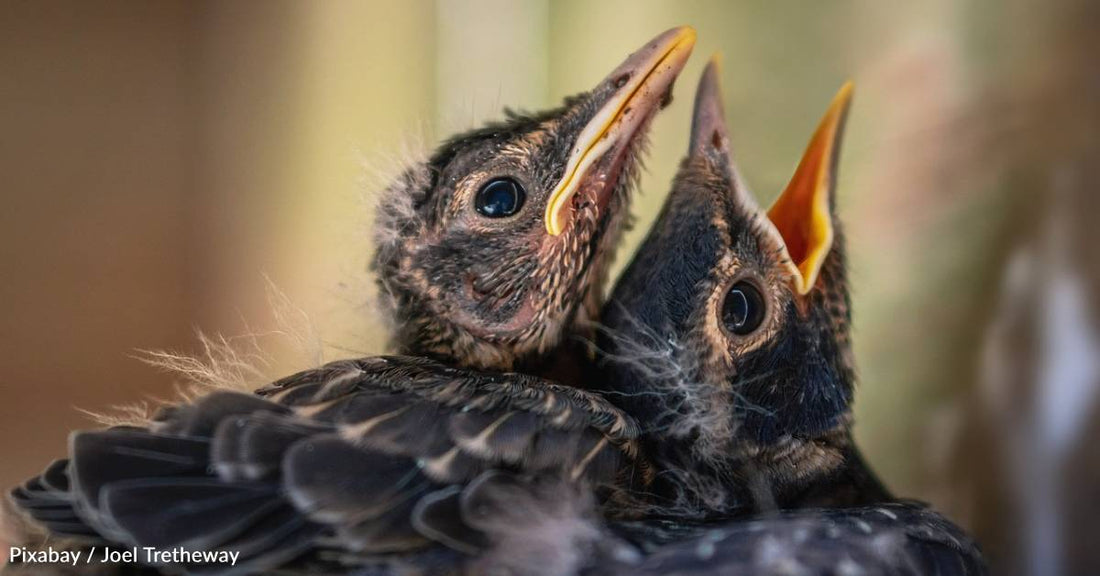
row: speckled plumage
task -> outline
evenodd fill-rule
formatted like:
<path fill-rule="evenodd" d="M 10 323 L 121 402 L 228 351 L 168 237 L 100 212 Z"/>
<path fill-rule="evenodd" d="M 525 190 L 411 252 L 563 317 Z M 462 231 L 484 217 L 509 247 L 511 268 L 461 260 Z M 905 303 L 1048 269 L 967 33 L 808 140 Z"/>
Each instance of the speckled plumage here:
<path fill-rule="evenodd" d="M 396 348 L 399 352 L 434 357 L 465 367 L 550 373 L 585 356 L 577 346 L 563 346 L 567 336 L 586 330 L 597 319 L 613 253 L 626 223 L 627 203 L 637 180 L 648 127 L 655 114 L 670 100 L 672 84 L 694 46 L 695 31 L 683 26 L 662 33 L 633 54 L 590 92 L 567 99 L 560 108 L 536 114 L 509 113 L 507 119 L 450 139 L 426 162 L 412 167 L 385 192 L 375 224 L 377 249 L 372 266 L 378 275 L 380 290 L 394 318 Z M 486 183 L 505 176 L 526 190 L 526 202 L 507 218 L 486 218 L 475 211 L 475 197 Z"/>
<path fill-rule="evenodd" d="M 624 223 L 630 191 L 635 187 L 644 136 L 632 142 L 607 204 L 601 207 L 592 197 L 578 202 L 573 228 L 556 238 L 546 234 L 542 223 L 548 192 L 563 173 L 573 140 L 614 88 L 605 82 L 591 94 L 569 98 L 563 107 L 538 114 L 509 114 L 509 119 L 448 140 L 425 165 L 414 167 L 386 192 L 376 224 L 380 241 L 373 264 L 396 326 L 394 344 L 400 352 L 450 359 L 463 366 L 506 369 L 533 362 L 557 348 L 572 327 L 597 318 L 603 283 Z M 504 223 L 479 221 L 469 216 L 470 197 L 482 181 L 500 172 L 521 179 L 532 195 L 522 214 Z"/>
<path fill-rule="evenodd" d="M 448 140 L 428 161 L 410 168 L 388 189 L 378 210 L 374 267 L 396 323 L 396 348 L 420 355 L 377 357 L 335 362 L 285 378 L 252 395 L 218 390 L 163 407 L 150 422 L 74 434 L 68 456 L 11 493 L 16 505 L 52 533 L 119 545 L 239 550 L 242 558 L 236 566 L 184 566 L 186 570 L 213 573 L 285 571 L 373 573 L 458 573 L 476 556 L 478 567 L 510 566 L 508 551 L 525 530 L 561 533 L 565 540 L 525 550 L 556 560 L 559 573 L 589 558 L 572 547 L 596 540 L 592 521 L 601 502 L 615 501 L 625 486 L 641 487 L 651 478 L 634 440 L 638 432 L 634 421 L 597 395 L 506 369 L 545 366 L 573 326 L 596 315 L 610 255 L 621 229 L 649 122 L 662 105 L 694 42 L 694 31 L 682 27 L 660 35 L 629 58 L 591 92 L 568 99 L 562 107 L 536 115 L 509 114 L 508 119 Z M 592 145 L 580 139 L 592 122 L 603 129 L 595 135 L 611 146 L 594 155 L 590 167 L 573 172 L 579 184 L 561 233 L 550 234 L 542 216 L 569 160 Z M 493 219 L 475 211 L 473 197 L 486 182 L 505 175 L 528 190 L 524 208 L 507 218 Z M 492 502 L 504 505 L 499 514 L 486 511 Z M 530 524 L 537 517 L 557 529 Z"/>
<path fill-rule="evenodd" d="M 916 502 L 896 502 L 851 509 L 803 509 L 732 522 L 679 526 L 672 533 L 672 543 L 656 546 L 644 561 L 600 566 L 601 573 L 644 576 L 673 574 L 684 575 L 742 574 L 756 576 L 979 576 L 987 572 L 971 538 L 943 516 Z M 655 526 L 643 526 L 651 536 Z"/>

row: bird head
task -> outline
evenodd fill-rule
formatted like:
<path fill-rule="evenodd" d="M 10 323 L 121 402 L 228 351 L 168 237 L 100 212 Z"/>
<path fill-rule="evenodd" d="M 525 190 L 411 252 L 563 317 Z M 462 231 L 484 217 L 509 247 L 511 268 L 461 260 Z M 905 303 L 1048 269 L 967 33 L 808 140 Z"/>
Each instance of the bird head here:
<path fill-rule="evenodd" d="M 639 49 L 589 92 L 568 98 L 560 108 L 533 114 L 509 113 L 507 119 L 457 136 L 443 143 L 427 161 L 409 169 L 389 188 L 379 209 L 376 225 L 379 235 L 374 263 L 383 293 L 388 295 L 397 326 L 397 344 L 402 351 L 440 357 L 463 366 L 504 369 L 555 348 L 575 322 L 597 314 L 611 254 L 621 231 L 650 121 L 669 100 L 673 82 L 685 63 L 695 42 L 695 30 L 685 26 L 662 33 Z"/>
<path fill-rule="evenodd" d="M 767 450 L 778 454 L 803 440 L 812 443 L 847 429 L 854 374 L 849 335 L 849 305 L 843 239 L 835 210 L 836 164 L 852 87 L 844 85 L 825 114 L 787 187 L 769 210 L 759 209 L 733 165 L 721 101 L 716 60 L 707 66 L 697 92 L 690 145 L 658 220 L 614 290 L 604 315 L 607 335 L 603 344 L 614 364 L 616 400 L 653 433 L 680 437 L 697 457 L 713 462 L 752 458 Z M 813 457 L 838 459 L 838 453 L 811 453 Z"/>

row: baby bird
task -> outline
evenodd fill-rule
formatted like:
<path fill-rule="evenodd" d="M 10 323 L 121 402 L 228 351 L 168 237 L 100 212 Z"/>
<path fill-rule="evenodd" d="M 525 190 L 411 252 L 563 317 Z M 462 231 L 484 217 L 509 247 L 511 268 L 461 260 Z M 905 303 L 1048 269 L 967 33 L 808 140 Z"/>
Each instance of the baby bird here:
<path fill-rule="evenodd" d="M 669 102 L 672 84 L 689 56 L 695 40 L 695 30 L 681 26 L 656 37 L 621 64 L 591 92 L 567 99 L 562 107 L 535 115 L 511 114 L 509 119 L 456 137 L 443 144 L 429 160 L 408 170 L 384 195 L 376 225 L 378 248 L 373 266 L 394 314 L 398 352 L 443 359 L 458 366 L 534 372 L 553 363 L 545 359 L 581 321 L 597 319 L 611 259 L 622 230 L 630 194 L 636 183 L 648 125 L 659 109 Z"/>
<path fill-rule="evenodd" d="M 835 189 L 839 147 L 852 89 L 845 84 L 825 114 L 788 186 L 767 212 L 758 208 L 732 162 L 719 89 L 717 63 L 709 63 L 697 90 L 689 150 L 658 220 L 614 290 L 605 314 L 601 345 L 608 361 L 606 397 L 643 424 L 642 447 L 655 461 L 657 479 L 645 499 L 650 520 L 620 526 L 635 539 L 658 549 L 642 567 L 632 565 L 625 573 L 868 574 L 984 574 L 980 552 L 961 530 L 920 504 L 895 501 L 871 471 L 853 442 L 851 405 L 855 377 L 850 337 L 850 305 L 842 229 L 836 214 Z M 726 519 L 761 512 L 768 513 L 751 522 Z M 682 540 L 660 548 L 659 541 Z M 698 530 L 704 535 L 683 540 Z"/>
<path fill-rule="evenodd" d="M 336 362 L 286 378 L 251 395 L 219 391 L 163 410 L 148 426 L 77 433 L 70 439 L 70 460 L 61 460 L 12 493 L 15 503 L 54 534 L 98 539 L 117 545 L 240 551 L 236 565 L 186 565 L 189 571 L 238 573 L 271 570 L 308 554 L 310 563 L 339 557 L 318 571 L 344 571 L 352 567 L 431 566 L 432 573 L 460 569 L 463 558 L 507 535 L 485 511 L 500 493 L 512 494 L 512 509 L 522 509 L 522 498 L 553 492 L 537 483 L 514 490 L 523 481 L 504 472 L 537 473 L 571 483 L 620 484 L 623 470 L 635 470 L 634 422 L 597 395 L 502 370 L 538 365 L 578 323 L 597 314 L 600 290 L 634 182 L 647 126 L 664 103 L 694 44 L 695 32 L 684 26 L 659 35 L 634 54 L 589 93 L 568 99 L 563 107 L 535 115 L 519 115 L 448 141 L 426 163 L 408 170 L 389 190 L 380 209 L 378 247 L 374 265 L 397 322 L 397 349 L 423 357 L 389 356 Z"/>
<path fill-rule="evenodd" d="M 850 318 L 843 234 L 835 215 L 835 165 L 851 90 L 846 84 L 826 113 L 788 187 L 766 213 L 757 207 L 731 160 L 714 62 L 701 79 L 696 98 L 689 154 L 683 162 L 661 215 L 612 293 L 604 318 L 606 329 L 602 345 L 615 369 L 608 371 L 609 398 L 647 426 L 646 445 L 664 463 L 674 505 L 689 515 L 709 515 L 726 511 L 812 505 L 853 505 L 882 501 L 888 494 L 860 458 L 850 435 L 854 370 L 849 333 Z"/>

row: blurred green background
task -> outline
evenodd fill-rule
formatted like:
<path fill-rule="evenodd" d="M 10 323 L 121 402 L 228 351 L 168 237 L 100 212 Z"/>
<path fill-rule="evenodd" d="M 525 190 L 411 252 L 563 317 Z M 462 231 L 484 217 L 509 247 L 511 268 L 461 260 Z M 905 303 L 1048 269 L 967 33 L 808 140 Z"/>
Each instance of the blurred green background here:
<path fill-rule="evenodd" d="M 1088 2 L 960 1 L 721 2 L 444 0 L 400 2 L 183 1 L 6 1 L 0 2 L 0 383 L 0 486 L 12 486 L 62 452 L 68 429 L 90 426 L 75 407 L 96 409 L 148 395 L 170 395 L 174 378 L 133 360 L 136 349 L 196 350 L 193 329 L 231 335 L 273 327 L 266 277 L 307 314 L 333 356 L 383 351 L 383 324 L 370 307 L 374 287 L 367 271 L 371 194 L 408 159 L 445 136 L 498 116 L 504 106 L 536 110 L 593 85 L 624 56 L 656 33 L 680 23 L 696 26 L 700 38 L 671 105 L 656 121 L 635 226 L 617 262 L 623 264 L 654 217 L 686 144 L 692 88 L 708 55 L 722 51 L 726 107 L 738 164 L 763 204 L 780 192 L 833 93 L 848 78 L 858 86 L 840 172 L 839 196 L 851 251 L 858 364 L 857 434 L 872 463 L 896 492 L 932 501 L 975 530 L 1004 566 L 1047 573 L 1013 554 L 1033 554 L 1018 546 L 1031 533 L 1007 534 L 1004 526 L 1031 481 L 1012 482 L 1015 447 L 1003 430 L 1029 421 L 1038 378 L 1004 392 L 984 377 L 988 326 L 997 318 L 1004 266 L 1018 247 L 1040 242 L 1048 227 L 1087 230 L 1098 208 L 1089 178 L 1097 172 L 1098 10 Z M 1085 233 L 1070 238 L 1073 267 L 1085 271 L 1085 299 L 1094 311 L 1100 273 L 1094 241 Z M 1008 424 L 997 422 L 992 398 L 1008 398 Z M 276 351 L 272 373 L 300 367 Z M 1047 226 L 1054 204 L 1066 206 L 1066 219 Z"/>

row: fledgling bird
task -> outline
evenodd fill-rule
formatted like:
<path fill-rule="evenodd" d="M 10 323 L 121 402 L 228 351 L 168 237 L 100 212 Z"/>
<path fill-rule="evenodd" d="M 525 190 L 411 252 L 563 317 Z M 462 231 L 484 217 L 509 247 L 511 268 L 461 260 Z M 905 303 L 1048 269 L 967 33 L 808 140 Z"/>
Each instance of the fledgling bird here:
<path fill-rule="evenodd" d="M 512 114 L 510 118 L 449 140 L 425 163 L 408 170 L 383 196 L 376 225 L 378 250 L 373 264 L 381 289 L 393 308 L 398 352 L 442 359 L 458 366 L 536 373 L 557 363 L 546 357 L 572 332 L 598 318 L 611 259 L 623 229 L 629 195 L 637 180 L 646 130 L 655 113 L 669 101 L 672 83 L 688 58 L 696 36 L 691 28 L 682 26 L 658 36 L 624 62 L 590 93 L 567 99 L 563 107 L 532 115 Z"/>
<path fill-rule="evenodd" d="M 218 391 L 162 410 L 150 425 L 79 433 L 71 438 L 69 456 L 13 492 L 14 502 L 55 534 L 97 538 L 116 544 L 241 552 L 236 566 L 194 565 L 175 567 L 197 572 L 241 573 L 274 569 L 311 552 L 311 561 L 340 558 L 313 571 L 364 569 L 427 569 L 434 573 L 462 569 L 465 557 L 510 535 L 487 511 L 502 493 L 510 495 L 513 511 L 524 509 L 524 498 L 550 497 L 582 480 L 597 485 L 618 484 L 625 462 L 636 459 L 634 422 L 598 396 L 534 377 L 498 371 L 539 364 L 579 322 L 595 315 L 612 248 L 618 237 L 648 124 L 664 103 L 694 44 L 695 32 L 684 26 L 659 35 L 625 61 L 591 92 L 568 99 L 563 107 L 535 115 L 519 115 L 448 141 L 425 163 L 409 170 L 390 188 L 380 209 L 378 249 L 374 265 L 396 316 L 398 350 L 423 356 L 390 356 L 336 362 L 286 378 L 252 395 Z M 564 482 L 549 485 L 512 476 L 508 472 L 538 473 Z"/>
<path fill-rule="evenodd" d="M 712 62 L 703 76 L 697 94 L 689 150 L 659 218 L 615 288 L 604 315 L 606 337 L 601 344 L 614 368 L 608 371 L 609 398 L 647 426 L 646 446 L 663 462 L 681 490 L 669 495 L 685 513 L 711 514 L 731 510 L 819 505 L 850 505 L 881 501 L 888 496 L 855 449 L 850 433 L 854 370 L 849 334 L 850 319 L 843 235 L 835 214 L 834 182 L 836 158 L 851 88 L 843 87 L 819 126 L 790 184 L 767 212 L 758 208 L 732 162 L 717 81 L 717 65 Z"/>
<path fill-rule="evenodd" d="M 613 291 L 605 314 L 600 346 L 608 361 L 606 397 L 642 424 L 642 448 L 654 461 L 657 478 L 647 497 L 651 520 L 620 526 L 637 541 L 654 544 L 699 532 L 704 535 L 662 548 L 642 566 L 631 566 L 627 573 L 870 574 L 981 574 L 985 568 L 975 544 L 959 529 L 921 504 L 896 501 L 870 470 L 853 441 L 851 404 L 855 385 L 844 238 L 836 213 L 835 190 L 839 146 L 851 95 L 851 84 L 843 86 L 824 116 L 788 186 L 767 212 L 757 206 L 732 162 L 718 82 L 717 62 L 709 63 L 697 91 L 689 150 L 658 220 Z M 756 513 L 768 513 L 752 523 L 729 520 Z"/>

